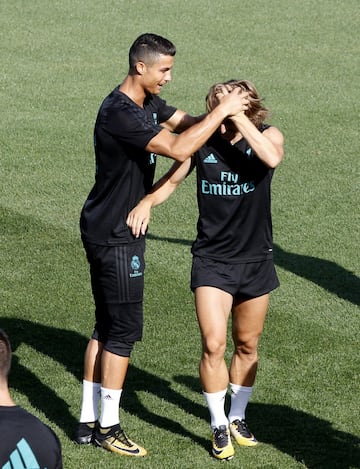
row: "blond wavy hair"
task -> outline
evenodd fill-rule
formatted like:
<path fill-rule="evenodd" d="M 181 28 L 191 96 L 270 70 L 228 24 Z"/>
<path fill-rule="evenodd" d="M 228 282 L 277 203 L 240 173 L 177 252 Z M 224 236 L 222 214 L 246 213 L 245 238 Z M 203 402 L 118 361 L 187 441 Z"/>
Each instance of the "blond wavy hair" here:
<path fill-rule="evenodd" d="M 249 107 L 245 112 L 245 114 L 254 125 L 258 128 L 270 115 L 270 110 L 263 105 L 262 102 L 263 98 L 261 98 L 253 83 L 247 80 L 240 80 L 232 79 L 222 83 L 217 83 L 212 86 L 211 87 L 206 97 L 206 107 L 208 112 L 211 112 L 219 103 L 218 94 L 221 94 L 224 87 L 231 92 L 234 88 L 238 88 L 249 93 L 249 101 L 250 99 Z"/>

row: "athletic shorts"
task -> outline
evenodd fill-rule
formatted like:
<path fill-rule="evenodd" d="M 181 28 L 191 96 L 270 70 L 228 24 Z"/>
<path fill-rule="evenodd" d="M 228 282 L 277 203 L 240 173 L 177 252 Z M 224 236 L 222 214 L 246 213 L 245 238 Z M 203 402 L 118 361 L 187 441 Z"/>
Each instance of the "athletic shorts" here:
<path fill-rule="evenodd" d="M 96 322 L 93 337 L 103 343 L 106 350 L 119 355 L 122 348 L 127 349 L 128 345 L 142 339 L 143 319 L 143 300 L 145 263 L 144 259 L 145 241 L 134 244 L 115 246 L 103 246 L 84 243 L 85 250 L 90 267 L 91 283 L 95 306 L 95 316 Z"/>
<path fill-rule="evenodd" d="M 209 286 L 217 288 L 229 293 L 236 299 L 248 299 L 258 297 L 268 293 L 279 286 L 279 281 L 275 269 L 273 259 L 258 262 L 238 264 L 229 264 L 195 256 L 193 258 L 191 276 L 191 287 L 192 291 L 201 286 Z"/>

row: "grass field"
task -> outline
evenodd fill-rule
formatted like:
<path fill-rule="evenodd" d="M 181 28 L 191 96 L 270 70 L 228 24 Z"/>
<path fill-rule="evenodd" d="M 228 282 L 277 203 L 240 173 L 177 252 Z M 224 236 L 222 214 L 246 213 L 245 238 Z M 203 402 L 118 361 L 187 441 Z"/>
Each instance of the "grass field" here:
<path fill-rule="evenodd" d="M 92 131 L 99 104 L 127 73 L 127 51 L 134 38 L 142 32 L 157 32 L 173 40 L 178 48 L 172 82 L 162 92 L 168 102 L 195 115 L 204 112 L 204 96 L 213 82 L 235 77 L 253 80 L 273 112 L 271 121 L 285 133 L 286 155 L 273 181 L 273 212 L 276 264 L 282 287 L 274 293 L 260 347 L 261 362 L 256 385 L 248 412 L 248 422 L 261 444 L 254 449 L 238 449 L 228 467 L 247 468 L 360 468 L 360 432 L 359 415 L 360 377 L 359 158 L 359 6 L 357 0 L 275 1 L 146 0 L 60 0 L 55 2 L 2 0 L 0 6 L 1 43 L 0 102 L 1 113 L 0 272 L 1 303 L 0 323 L 12 340 L 14 358 L 10 383 L 14 399 L 51 426 L 62 440 L 64 469 L 119 468 L 207 469 L 220 464 L 209 456 L 210 445 L 208 415 L 200 389 L 197 370 L 200 353 L 200 341 L 189 284 L 190 246 L 195 234 L 196 212 L 195 185 L 192 175 L 166 204 L 155 209 L 148 237 L 144 340 L 134 350 L 120 415 L 128 435 L 149 449 L 148 457 L 136 461 L 89 447 L 78 447 L 70 441 L 80 408 L 83 353 L 93 325 L 93 309 L 87 265 L 79 237 L 78 222 L 80 209 L 94 180 Z M 164 172 L 171 162 L 159 157 L 158 173 Z"/>

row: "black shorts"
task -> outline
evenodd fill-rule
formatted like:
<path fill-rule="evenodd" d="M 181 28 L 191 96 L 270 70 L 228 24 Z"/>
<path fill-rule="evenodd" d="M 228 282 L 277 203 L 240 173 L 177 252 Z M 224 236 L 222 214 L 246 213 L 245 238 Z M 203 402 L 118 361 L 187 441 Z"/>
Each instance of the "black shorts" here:
<path fill-rule="evenodd" d="M 273 259 L 258 262 L 238 264 L 229 264 L 195 256 L 193 258 L 191 277 L 191 287 L 192 291 L 201 286 L 209 286 L 217 288 L 229 293 L 236 299 L 246 299 L 258 297 L 268 293 L 279 286 L 279 281 L 275 269 Z"/>
<path fill-rule="evenodd" d="M 93 337 L 103 343 L 106 350 L 119 355 L 124 354 L 119 352 L 121 348 L 127 348 L 127 344 L 131 344 L 142 339 L 143 319 L 143 300 L 145 260 L 144 262 L 145 242 L 140 242 L 132 245 L 106 246 L 95 245 L 84 242 L 87 258 L 90 265 L 91 282 L 93 295 L 95 303 L 95 314 L 96 322 Z"/>

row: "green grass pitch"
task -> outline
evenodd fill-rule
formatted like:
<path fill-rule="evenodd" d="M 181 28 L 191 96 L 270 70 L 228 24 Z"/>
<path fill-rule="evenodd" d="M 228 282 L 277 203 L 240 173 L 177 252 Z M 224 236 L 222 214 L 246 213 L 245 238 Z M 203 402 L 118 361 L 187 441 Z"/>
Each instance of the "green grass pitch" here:
<path fill-rule="evenodd" d="M 1 43 L 0 100 L 1 117 L 0 136 L 0 240 L 0 326 L 9 333 L 15 351 L 10 383 L 14 399 L 51 426 L 61 439 L 65 469 L 125 468 L 206 469 L 219 466 L 209 455 L 210 443 L 208 416 L 198 378 L 200 341 L 189 284 L 190 252 L 197 216 L 194 177 L 189 177 L 167 203 L 154 210 L 148 236 L 144 340 L 135 346 L 119 416 L 129 436 L 148 448 L 149 456 L 140 460 L 121 457 L 90 447 L 77 447 L 70 439 L 80 411 L 83 353 L 93 325 L 93 309 L 87 264 L 79 236 L 78 222 L 80 210 L 95 176 L 92 140 L 93 125 L 100 102 L 126 75 L 128 47 L 139 33 L 153 32 L 166 36 L 178 46 L 172 80 L 161 94 L 169 103 L 196 115 L 204 112 L 204 99 L 209 86 L 220 79 L 245 78 L 254 82 L 272 110 L 271 122 L 284 132 L 286 155 L 273 180 L 273 215 L 276 264 L 282 287 L 274 292 L 260 347 L 260 367 L 248 414 L 249 425 L 261 443 L 257 448 L 236 449 L 235 458 L 226 465 L 239 468 L 294 468 L 347 469 L 360 467 L 359 378 L 360 309 L 359 230 L 359 8 L 357 0 L 276 1 L 144 0 L 60 0 L 55 2 L 3 0 L 0 6 Z M 168 168 L 171 161 L 159 158 L 158 175 Z"/>

